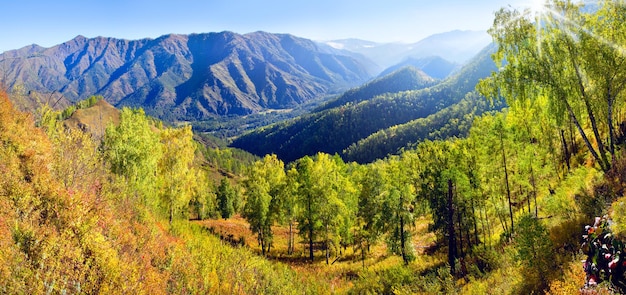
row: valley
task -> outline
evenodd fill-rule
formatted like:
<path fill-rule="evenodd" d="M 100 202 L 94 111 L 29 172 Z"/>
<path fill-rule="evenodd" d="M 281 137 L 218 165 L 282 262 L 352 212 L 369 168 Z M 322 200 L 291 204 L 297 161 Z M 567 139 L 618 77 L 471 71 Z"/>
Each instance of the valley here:
<path fill-rule="evenodd" d="M 522 9 L 507 6 L 495 12 L 488 32 L 458 30 L 432 35 L 414 43 L 380 43 L 353 38 L 315 41 L 286 33 L 255 32 L 242 34 L 230 31 L 163 35 L 153 38 L 78 37 L 50 47 L 32 45 L 0 53 L 0 249 L 0 294 L 595 294 L 616 294 L 626 292 L 626 46 L 626 4 L 610 0 L 591 5 L 554 0 Z"/>

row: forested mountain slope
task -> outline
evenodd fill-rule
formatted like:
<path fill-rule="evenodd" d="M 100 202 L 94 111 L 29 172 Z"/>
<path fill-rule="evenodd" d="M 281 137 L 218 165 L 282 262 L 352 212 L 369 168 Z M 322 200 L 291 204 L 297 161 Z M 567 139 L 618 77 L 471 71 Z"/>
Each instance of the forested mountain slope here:
<path fill-rule="evenodd" d="M 475 118 L 488 111 L 501 110 L 506 104 L 502 101 L 490 102 L 484 97 L 475 92 L 471 92 L 461 101 L 424 118 L 419 118 L 406 123 L 390 127 L 379 131 L 351 145 L 340 154 L 347 161 L 354 161 L 360 163 L 368 163 L 378 159 L 382 159 L 392 154 L 397 154 L 404 148 L 411 148 L 424 140 L 443 140 L 454 137 L 463 137 L 467 135 Z"/>
<path fill-rule="evenodd" d="M 391 72 L 362 86 L 349 90 L 336 98 L 331 100 L 314 111 L 317 112 L 341 106 L 350 103 L 355 104 L 385 93 L 392 93 L 410 90 L 417 90 L 429 87 L 435 85 L 437 81 L 418 68 L 413 66 L 407 66 Z"/>
<path fill-rule="evenodd" d="M 388 68 L 379 74 L 379 76 L 384 76 L 389 74 L 401 68 L 408 66 L 412 66 L 417 68 L 421 70 L 425 73 L 434 78 L 439 79 L 444 79 L 451 75 L 456 70 L 461 69 L 461 64 L 451 62 L 442 58 L 438 56 L 430 56 L 432 57 L 414 58 L 410 57 L 404 60 L 399 63 Z"/>
<path fill-rule="evenodd" d="M 361 102 L 357 104 L 350 104 L 309 114 L 287 122 L 273 125 L 242 136 L 235 140 L 232 146 L 244 149 L 254 154 L 261 155 L 274 153 L 285 161 L 291 161 L 306 155 L 312 155 L 318 152 L 335 153 L 340 153 L 352 144 L 380 130 L 417 119 L 426 117 L 460 101 L 465 95 L 473 90 L 480 79 L 489 76 L 491 72 L 495 70 L 495 66 L 490 57 L 493 47 L 486 48 L 457 74 L 441 83 L 426 89 L 383 94 L 372 98 L 360 98 Z"/>
<path fill-rule="evenodd" d="M 126 40 L 100 37 L 90 39 L 80 36 L 62 44 L 48 48 L 34 45 L 0 54 L 0 68 L 5 69 L 3 82 L 10 90 L 17 86 L 44 93 L 58 92 L 74 102 L 92 95 L 103 95 L 112 105 L 142 107 L 150 114 L 166 120 L 196 120 L 216 115 L 249 114 L 270 108 L 275 109 L 289 108 L 333 91 L 358 85 L 370 77 L 369 68 L 370 62 L 355 54 L 336 51 L 332 53 L 319 47 L 312 41 L 290 35 L 259 32 L 242 35 L 230 32 L 182 35 L 166 35 L 156 39 Z"/>

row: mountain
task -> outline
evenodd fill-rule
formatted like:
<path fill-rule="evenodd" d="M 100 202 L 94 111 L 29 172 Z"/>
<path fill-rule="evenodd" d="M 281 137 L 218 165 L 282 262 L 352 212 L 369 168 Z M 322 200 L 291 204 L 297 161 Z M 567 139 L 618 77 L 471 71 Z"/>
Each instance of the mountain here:
<path fill-rule="evenodd" d="M 455 75 L 434 86 L 422 89 L 387 93 L 371 97 L 362 97 L 358 103 L 349 103 L 329 109 L 325 108 L 289 121 L 268 126 L 246 134 L 234 140 L 231 146 L 243 149 L 257 155 L 275 154 L 285 161 L 292 161 L 306 155 L 312 155 L 318 152 L 341 153 L 353 144 L 381 130 L 429 116 L 460 102 L 469 93 L 473 91 L 479 79 L 489 76 L 496 68 L 490 56 L 494 49 L 492 45 L 482 51 Z M 384 148 L 392 154 L 398 148 Z M 447 120 L 439 120 L 445 125 Z"/>
<path fill-rule="evenodd" d="M 321 96 L 360 84 L 372 76 L 368 69 L 371 63 L 361 56 L 344 51 L 329 52 L 312 41 L 290 35 L 259 32 L 242 35 L 230 32 L 186 35 L 166 35 L 155 39 L 127 40 L 99 37 L 90 39 L 80 36 L 62 44 L 48 48 L 34 45 L 3 53 L 0 57 L 0 68 L 5 69 L 4 83 L 10 88 L 20 85 L 27 89 L 47 93 L 57 91 L 73 102 L 92 95 L 102 95 L 114 106 L 143 107 L 148 114 L 167 120 L 197 120 L 219 115 L 245 115 L 269 109 L 284 109 L 296 106 Z"/>
<path fill-rule="evenodd" d="M 485 47 L 492 42 L 491 36 L 484 31 L 470 31 L 457 30 L 438 34 L 430 36 L 410 46 L 410 50 L 406 53 L 407 57 L 420 58 L 434 56 L 438 56 L 446 60 L 461 64 L 465 64 Z"/>
<path fill-rule="evenodd" d="M 381 70 L 398 63 L 408 56 L 405 55 L 411 48 L 411 44 L 397 43 L 379 43 L 357 39 L 343 39 L 339 40 L 335 40 L 323 42 L 324 44 L 333 48 L 344 50 L 360 54 L 371 60 L 380 67 Z"/>
<path fill-rule="evenodd" d="M 457 30 L 448 32 L 432 35 L 421 40 L 415 43 L 379 43 L 356 39 L 346 39 L 327 41 L 323 44 L 336 48 L 350 51 L 361 54 L 370 59 L 384 69 L 402 62 L 408 58 L 419 59 L 437 56 L 455 64 L 465 64 L 491 42 L 491 38 L 485 31 L 468 31 Z"/>
<path fill-rule="evenodd" d="M 461 66 L 460 64 L 454 63 L 446 60 L 438 56 L 433 56 L 429 57 L 419 58 L 414 58 L 410 57 L 399 63 L 386 69 L 379 74 L 379 76 L 384 76 L 389 74 L 399 69 L 404 67 L 411 66 L 419 69 L 428 75 L 434 78 L 440 79 L 444 79 L 452 74 L 456 70 L 458 70 Z"/>
<path fill-rule="evenodd" d="M 316 110 L 321 111 L 345 105 L 349 103 L 356 104 L 382 94 L 387 93 L 393 93 L 402 91 L 423 89 L 435 85 L 438 81 L 431 77 L 416 67 L 408 66 L 397 70 L 379 78 L 369 82 L 362 86 L 349 90 L 336 98 L 331 100 Z"/>

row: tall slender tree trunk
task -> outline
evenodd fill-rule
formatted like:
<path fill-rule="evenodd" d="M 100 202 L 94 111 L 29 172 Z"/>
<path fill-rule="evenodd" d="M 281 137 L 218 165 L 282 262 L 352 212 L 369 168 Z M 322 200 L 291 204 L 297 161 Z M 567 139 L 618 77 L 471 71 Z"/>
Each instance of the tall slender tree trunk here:
<path fill-rule="evenodd" d="M 611 157 L 611 165 L 614 165 L 616 160 L 615 155 L 615 148 L 614 144 L 615 140 L 615 132 L 613 124 L 613 104 L 615 99 L 612 97 L 611 90 L 610 86 L 609 85 L 607 96 L 608 114 L 607 119 L 607 123 L 609 131 L 609 150 Z"/>
<path fill-rule="evenodd" d="M 571 157 L 570 153 L 568 149 L 566 140 L 564 134 L 564 130 L 562 129 L 560 130 L 562 145 L 564 156 L 565 161 L 567 166 L 567 172 L 569 173 L 571 169 L 570 165 L 570 161 Z"/>
<path fill-rule="evenodd" d="M 570 144 L 571 154 L 574 155 L 578 152 L 578 149 L 575 141 L 574 130 L 573 121 L 572 123 L 571 115 L 569 118 L 569 130 Z"/>
<path fill-rule="evenodd" d="M 491 234 L 491 230 L 489 222 L 486 215 L 486 204 L 483 204 L 482 208 L 483 209 L 479 211 L 481 221 L 481 225 L 483 234 L 483 244 L 485 251 L 487 247 L 488 238 Z"/>
<path fill-rule="evenodd" d="M 458 242 L 459 240 L 459 257 L 463 257 L 465 256 L 464 251 L 463 229 L 462 224 L 462 219 L 461 210 L 459 209 L 460 210 L 456 210 L 457 220 L 457 225 L 458 229 L 459 230 L 455 230 L 456 233 L 458 231 L 459 235 L 458 238 L 459 236 Z"/>
<path fill-rule="evenodd" d="M 325 255 L 326 263 L 328 266 L 329 262 L 329 239 L 328 228 L 328 224 L 325 224 Z"/>
<path fill-rule="evenodd" d="M 289 220 L 289 225 L 288 244 L 288 255 L 292 255 L 294 250 L 293 231 L 293 221 L 291 220 Z"/>
<path fill-rule="evenodd" d="M 169 223 L 170 227 L 172 225 L 173 215 L 173 207 L 170 201 L 169 219 Z"/>
<path fill-rule="evenodd" d="M 455 263 L 457 256 L 457 248 L 455 236 L 454 225 L 454 220 L 453 192 L 452 181 L 450 178 L 448 181 L 448 192 L 447 205 L 448 213 L 447 217 L 448 245 L 448 260 L 450 267 L 450 272 L 453 276 L 455 273 Z"/>
<path fill-rule="evenodd" d="M 307 204 L 308 214 L 309 214 L 308 219 L 309 243 L 309 254 L 311 262 L 313 262 L 314 258 L 313 251 L 313 231 L 314 233 L 311 207 L 311 200 L 310 196 L 309 196 Z"/>
<path fill-rule="evenodd" d="M 580 94 L 585 106 L 589 120 L 591 124 L 592 130 L 595 137 L 598 148 L 598 153 L 593 157 L 599 162 L 601 167 L 604 172 L 608 171 L 610 167 L 606 157 L 604 144 L 600 136 L 598 127 L 594 112 L 591 105 L 584 83 L 583 75 L 581 72 L 579 64 L 573 59 L 571 59 L 572 65 L 574 67 L 577 78 L 577 85 L 579 89 Z M 571 42 L 565 42 L 569 51 L 572 56 L 576 56 L 577 54 L 572 46 Z M 589 142 L 588 147 L 592 148 Z M 583 130 L 579 128 L 579 132 Z"/>
<path fill-rule="evenodd" d="M 509 211 L 511 226 L 511 235 L 514 231 L 514 225 L 512 208 L 511 195 L 509 183 L 508 174 L 506 155 L 504 148 L 503 136 L 503 132 L 504 131 L 500 130 L 500 141 L 501 145 L 502 159 L 505 177 L 505 184 L 508 202 Z"/>
<path fill-rule="evenodd" d="M 475 244 L 477 245 L 480 243 L 479 236 L 477 221 L 475 209 L 475 205 L 474 198 L 472 198 L 471 204 L 472 210 L 472 214 L 474 230 L 474 234 Z"/>
<path fill-rule="evenodd" d="M 405 246 L 406 240 L 405 242 L 406 239 L 404 231 L 404 219 L 402 213 L 400 216 L 400 222 L 399 227 L 400 225 L 399 231 L 400 229 L 401 250 L 401 254 L 405 265 L 409 264 L 408 263 L 408 259 Z"/>
<path fill-rule="evenodd" d="M 577 118 L 570 104 L 564 99 L 569 115 L 582 138 L 593 157 L 600 166 L 603 171 L 608 171 L 608 169 L 604 164 L 598 153 L 593 146 L 590 141 Z"/>
<path fill-rule="evenodd" d="M 262 256 L 265 256 L 265 245 L 263 237 L 262 230 L 259 230 L 258 237 L 259 243 L 261 247 L 262 252 Z"/>
<path fill-rule="evenodd" d="M 363 269 L 365 269 L 365 256 L 366 258 L 365 247 L 366 247 L 362 238 L 360 244 L 361 248 L 361 252 L 362 264 Z"/>
<path fill-rule="evenodd" d="M 467 252 L 468 254 L 472 252 L 472 248 L 474 244 L 473 245 L 472 240 L 470 226 L 468 226 L 465 222 L 465 227 L 464 225 L 467 242 L 466 254 Z M 465 207 L 463 211 L 463 216 L 467 216 L 467 210 Z"/>

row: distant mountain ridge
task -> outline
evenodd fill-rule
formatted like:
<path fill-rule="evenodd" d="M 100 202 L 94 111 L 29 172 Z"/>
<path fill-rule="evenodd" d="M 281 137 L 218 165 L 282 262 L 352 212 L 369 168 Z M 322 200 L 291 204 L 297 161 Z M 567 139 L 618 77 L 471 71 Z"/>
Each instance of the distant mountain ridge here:
<path fill-rule="evenodd" d="M 395 65 L 389 67 L 379 74 L 381 77 L 389 74 L 397 70 L 405 67 L 410 66 L 420 69 L 422 71 L 426 74 L 434 78 L 439 79 L 444 79 L 451 75 L 456 70 L 460 69 L 462 65 L 455 63 L 451 62 L 442 58 L 438 56 L 429 56 L 431 57 L 415 58 L 410 57 Z"/>
<path fill-rule="evenodd" d="M 329 46 L 361 54 L 370 59 L 384 69 L 394 66 L 408 59 L 422 59 L 437 56 L 447 61 L 448 63 L 462 65 L 467 62 L 491 42 L 491 37 L 484 31 L 455 30 L 429 36 L 415 43 L 379 43 L 357 39 L 350 39 L 334 40 L 323 42 Z M 421 68 L 428 74 L 434 77 L 430 72 Z"/>
<path fill-rule="evenodd" d="M 55 91 L 62 94 L 72 101 L 78 101 L 92 95 L 103 95 L 112 105 L 143 107 L 148 114 L 167 120 L 199 120 L 216 115 L 244 115 L 268 109 L 290 108 L 317 97 L 362 83 L 373 76 L 369 69 L 371 62 L 359 55 L 342 51 L 329 51 L 319 47 L 315 42 L 290 35 L 259 32 L 242 35 L 230 32 L 186 35 L 165 35 L 155 39 L 127 40 L 100 37 L 90 38 L 79 36 L 65 43 L 48 48 L 34 45 L 0 54 L 0 67 L 4 72 L 3 82 L 10 88 L 16 85 L 22 85 L 27 89 L 47 93 Z"/>

